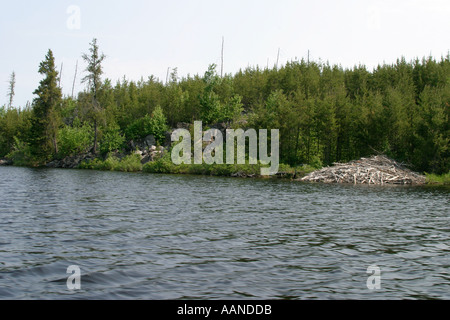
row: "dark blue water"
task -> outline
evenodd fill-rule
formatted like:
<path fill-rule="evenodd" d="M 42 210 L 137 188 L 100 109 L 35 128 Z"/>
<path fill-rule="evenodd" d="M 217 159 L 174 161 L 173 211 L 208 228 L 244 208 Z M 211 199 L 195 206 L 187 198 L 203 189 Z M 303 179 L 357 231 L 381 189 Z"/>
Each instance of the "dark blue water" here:
<path fill-rule="evenodd" d="M 450 299 L 450 189 L 441 187 L 387 187 L 308 184 L 290 181 L 124 173 L 55 169 L 39 169 L 0 167 L 0 299 Z M 79 265 L 81 272 L 81 290 L 70 291 L 67 286 L 69 265 Z M 367 267 L 377 265 L 381 270 L 379 290 L 369 290 Z"/>

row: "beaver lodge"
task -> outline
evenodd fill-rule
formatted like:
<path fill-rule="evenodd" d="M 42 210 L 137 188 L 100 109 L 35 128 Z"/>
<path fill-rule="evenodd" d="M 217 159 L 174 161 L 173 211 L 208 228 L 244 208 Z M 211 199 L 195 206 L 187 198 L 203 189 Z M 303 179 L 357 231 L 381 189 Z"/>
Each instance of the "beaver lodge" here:
<path fill-rule="evenodd" d="M 300 179 L 301 181 L 312 182 L 335 183 L 340 183 L 384 185 L 390 184 L 399 185 L 410 185 L 425 184 L 426 180 L 425 176 L 416 173 L 406 168 L 402 165 L 391 159 L 385 156 L 380 155 L 369 158 L 364 158 L 346 163 L 336 163 L 331 167 L 327 167 L 311 173 Z"/>

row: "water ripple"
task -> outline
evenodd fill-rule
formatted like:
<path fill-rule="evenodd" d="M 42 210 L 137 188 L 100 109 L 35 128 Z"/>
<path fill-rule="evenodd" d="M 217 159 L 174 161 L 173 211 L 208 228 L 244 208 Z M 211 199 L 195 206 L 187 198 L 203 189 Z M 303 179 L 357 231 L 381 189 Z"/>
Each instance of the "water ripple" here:
<path fill-rule="evenodd" d="M 449 188 L 343 186 L 294 183 L 289 181 L 138 174 L 70 170 L 0 167 L 0 299 L 449 299 L 450 239 Z M 67 268 L 77 264 L 81 270 L 81 290 L 72 292 L 67 289 Z M 381 290 L 372 291 L 366 287 L 369 265 L 378 265 L 381 270 Z"/>

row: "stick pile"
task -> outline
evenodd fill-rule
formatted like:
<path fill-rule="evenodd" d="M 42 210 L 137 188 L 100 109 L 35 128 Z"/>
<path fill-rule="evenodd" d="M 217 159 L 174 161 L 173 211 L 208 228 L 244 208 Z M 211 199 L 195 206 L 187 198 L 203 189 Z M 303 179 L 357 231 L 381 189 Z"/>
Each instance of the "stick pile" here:
<path fill-rule="evenodd" d="M 403 185 L 408 184 L 423 184 L 427 181 L 425 177 L 411 171 L 395 161 L 384 156 L 374 156 L 370 158 L 364 158 L 346 163 L 336 163 L 331 167 L 327 167 L 309 174 L 301 179 L 301 181 L 312 182 L 335 183 L 368 184 L 380 185 L 389 184 Z"/>

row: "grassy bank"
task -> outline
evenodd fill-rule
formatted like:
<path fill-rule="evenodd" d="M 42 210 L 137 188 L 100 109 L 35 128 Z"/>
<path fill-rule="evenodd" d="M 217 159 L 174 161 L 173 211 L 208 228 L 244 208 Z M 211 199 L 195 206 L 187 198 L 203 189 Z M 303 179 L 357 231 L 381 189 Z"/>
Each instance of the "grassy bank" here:
<path fill-rule="evenodd" d="M 218 176 L 241 177 L 262 177 L 260 173 L 263 166 L 261 164 L 253 165 L 246 164 L 242 165 L 238 164 L 216 164 L 210 165 L 206 164 L 196 165 L 197 164 L 188 165 L 184 164 L 176 165 L 171 161 L 170 154 L 167 154 L 161 158 L 153 162 L 149 162 L 144 165 L 141 164 L 141 156 L 137 154 L 133 154 L 120 158 L 112 156 L 108 157 L 104 160 L 99 158 L 91 161 L 83 161 L 77 168 L 82 169 L 106 171 L 137 172 L 141 172 L 159 174 L 177 174 Z M 293 167 L 280 163 L 278 173 L 275 177 L 289 179 L 302 177 L 314 171 L 320 169 L 309 165 Z M 427 185 L 450 185 L 450 172 L 441 175 L 425 173 Z M 9 165 L 19 166 L 36 167 L 29 161 L 15 161 Z"/>
<path fill-rule="evenodd" d="M 427 184 L 449 185 L 450 185 L 450 172 L 446 173 L 448 174 L 439 175 L 433 174 L 426 174 L 427 182 Z"/>
<path fill-rule="evenodd" d="M 165 156 L 153 162 L 149 162 L 143 166 L 143 171 L 149 173 L 181 174 L 205 175 L 214 176 L 254 177 L 261 177 L 261 168 L 264 167 L 260 164 L 253 165 L 247 164 L 215 164 L 211 165 L 205 164 L 197 164 L 185 165 L 187 164 L 176 165 L 172 162 L 169 154 L 166 154 Z M 291 178 L 304 175 L 315 170 L 313 167 L 309 166 L 291 167 L 285 164 L 280 164 L 279 167 L 277 177 Z"/>
<path fill-rule="evenodd" d="M 141 157 L 136 154 L 131 154 L 121 159 L 114 157 L 109 157 L 105 160 L 97 159 L 87 162 L 82 162 L 79 166 L 80 169 L 87 169 L 107 171 L 137 172 L 142 171 Z"/>
<path fill-rule="evenodd" d="M 259 164 L 255 165 L 243 164 L 245 165 L 233 164 L 216 164 L 210 165 L 206 164 L 196 165 L 195 164 L 189 165 L 184 164 L 176 165 L 171 161 L 170 154 L 167 154 L 163 157 L 155 161 L 142 165 L 140 156 L 136 154 L 132 154 L 120 159 L 116 157 L 109 157 L 105 160 L 97 159 L 87 162 L 82 162 L 78 169 L 87 169 L 107 171 L 137 172 L 142 171 L 147 173 L 168 174 L 187 174 L 198 175 L 221 176 L 248 177 L 260 177 L 260 174 L 262 166 Z M 280 164 L 277 177 L 292 178 L 296 176 L 302 176 L 316 169 L 307 165 L 294 168 L 284 164 Z"/>

